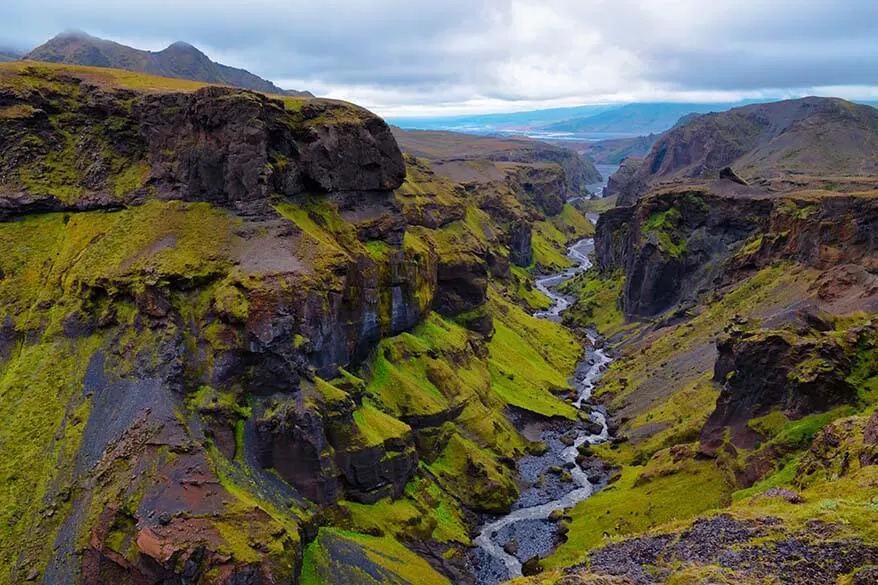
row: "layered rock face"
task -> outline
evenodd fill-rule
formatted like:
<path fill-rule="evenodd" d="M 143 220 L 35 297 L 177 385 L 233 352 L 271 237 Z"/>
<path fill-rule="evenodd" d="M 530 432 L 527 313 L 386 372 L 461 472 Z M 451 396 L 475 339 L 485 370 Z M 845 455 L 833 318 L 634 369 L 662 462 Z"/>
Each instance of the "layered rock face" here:
<path fill-rule="evenodd" d="M 750 420 L 777 411 L 792 420 L 814 413 L 827 411 L 836 406 L 853 402 L 856 398 L 856 388 L 847 380 L 853 367 L 855 352 L 834 335 L 813 331 L 806 335 L 799 335 L 791 331 L 771 331 L 760 330 L 750 333 L 736 333 L 717 342 L 718 355 L 714 372 L 714 381 L 723 387 L 715 409 L 702 430 L 701 445 L 704 452 L 714 450 L 724 442 L 726 430 L 731 429 L 731 442 L 740 447 L 752 448 L 761 437 L 747 426 Z M 867 335 L 866 330 L 858 335 Z"/>
<path fill-rule="evenodd" d="M 338 193 L 353 198 L 358 193 L 389 191 L 401 186 L 405 173 L 402 157 L 387 126 L 372 114 L 345 104 L 317 100 L 294 102 L 289 110 L 282 101 L 242 90 L 208 87 L 191 93 L 135 94 L 125 90 L 108 90 L 72 78 L 47 91 L 5 88 L 0 96 L 0 106 L 15 113 L 4 126 L 4 139 L 0 157 L 4 162 L 2 203 L 7 215 L 32 210 L 90 209 L 117 206 L 152 197 L 212 202 L 241 212 L 266 213 L 270 195 L 293 196 L 310 192 Z M 63 145 L 60 153 L 50 150 L 56 144 Z"/>
<path fill-rule="evenodd" d="M 792 195 L 767 199 L 740 198 L 714 194 L 709 190 L 684 188 L 655 194 L 642 199 L 634 206 L 613 209 L 602 216 L 597 226 L 596 251 L 600 268 L 605 271 L 624 270 L 626 277 L 622 306 L 628 317 L 650 317 L 661 313 L 680 302 L 691 303 L 703 292 L 730 282 L 737 274 L 766 266 L 778 260 L 788 260 L 821 269 L 847 264 L 856 264 L 870 269 L 876 247 L 875 228 L 878 209 L 874 198 L 831 194 L 809 198 Z"/>

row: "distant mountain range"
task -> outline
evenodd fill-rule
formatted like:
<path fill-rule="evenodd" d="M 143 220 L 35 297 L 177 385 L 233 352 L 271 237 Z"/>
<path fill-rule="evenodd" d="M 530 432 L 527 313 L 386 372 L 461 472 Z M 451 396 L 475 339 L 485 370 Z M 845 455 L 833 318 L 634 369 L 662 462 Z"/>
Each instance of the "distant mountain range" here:
<path fill-rule="evenodd" d="M 23 56 L 15 50 L 9 49 L 0 48 L 0 62 L 13 61 L 19 59 Z"/>
<path fill-rule="evenodd" d="M 297 96 L 313 96 L 310 92 L 283 89 L 268 81 L 245 70 L 216 63 L 198 49 L 184 42 L 177 42 L 158 52 L 140 50 L 108 40 L 98 38 L 79 32 L 69 32 L 58 35 L 23 57 L 31 60 L 123 69 L 156 75 L 228 85 L 268 93 Z"/>
<path fill-rule="evenodd" d="M 617 108 L 615 105 L 588 105 L 582 106 L 535 110 L 520 112 L 431 117 L 388 117 L 387 122 L 405 129 L 454 131 L 473 133 L 502 133 L 521 134 L 530 129 L 536 129 L 575 118 L 591 116 Z"/>
<path fill-rule="evenodd" d="M 687 115 L 726 111 L 732 108 L 754 103 L 752 100 L 730 103 L 639 103 L 626 105 L 590 116 L 570 119 L 549 125 L 542 129 L 551 132 L 564 132 L 580 134 L 626 132 L 640 135 L 657 134 L 672 128 L 679 120 Z"/>
<path fill-rule="evenodd" d="M 445 117 L 394 118 L 389 121 L 404 129 L 446 130 L 487 135 L 522 135 L 546 140 L 578 142 L 587 141 L 623 139 L 662 133 L 687 120 L 689 116 L 714 112 L 719 113 L 738 107 L 766 102 L 770 100 L 747 100 L 737 102 L 715 103 L 639 103 L 620 105 L 586 106 L 501 114 Z M 632 154 L 641 154 L 644 144 L 636 141 Z M 621 151 L 625 147 L 620 143 L 615 145 Z M 570 145 L 580 151 L 585 149 Z M 871 105 L 875 102 L 861 102 Z"/>

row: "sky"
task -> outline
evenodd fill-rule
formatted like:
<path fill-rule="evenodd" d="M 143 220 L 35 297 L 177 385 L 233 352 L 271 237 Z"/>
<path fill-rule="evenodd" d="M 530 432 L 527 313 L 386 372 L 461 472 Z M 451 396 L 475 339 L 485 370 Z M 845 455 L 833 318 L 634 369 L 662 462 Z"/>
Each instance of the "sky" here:
<path fill-rule="evenodd" d="M 0 5 L 0 45 L 26 51 L 64 30 L 78 30 L 143 49 L 158 50 L 179 39 L 193 44 L 217 61 L 246 69 L 289 89 L 308 89 L 318 95 L 354 101 L 386 116 L 426 116 L 515 111 L 582 104 L 670 101 L 717 101 L 816 94 L 861 99 L 878 99 L 878 0 L 254 0 L 231 2 L 211 0 L 1 0 Z"/>

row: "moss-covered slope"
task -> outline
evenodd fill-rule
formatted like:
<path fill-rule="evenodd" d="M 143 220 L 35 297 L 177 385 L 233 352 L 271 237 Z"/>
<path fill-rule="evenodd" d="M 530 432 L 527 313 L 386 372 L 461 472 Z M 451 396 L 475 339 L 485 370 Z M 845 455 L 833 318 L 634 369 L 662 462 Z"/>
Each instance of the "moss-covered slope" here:
<path fill-rule="evenodd" d="M 345 582 L 443 582 L 463 576 L 475 511 L 504 511 L 518 495 L 512 460 L 529 446 L 506 415 L 574 416 L 561 397 L 582 348 L 560 325 L 535 320 L 525 310 L 543 303 L 529 271 L 532 222 L 549 222 L 557 232 L 549 243 L 555 255 L 589 226 L 578 211 L 564 204 L 556 216 L 521 185 L 507 184 L 501 192 L 466 188 L 416 158 L 403 159 L 382 120 L 350 104 L 264 95 L 104 69 L 18 63 L 0 67 L 0 324 L 0 405 L 5 423 L 0 433 L 0 580 L 14 582 L 296 583 L 337 578 L 338 563 L 353 555 L 363 562 L 344 574 Z"/>

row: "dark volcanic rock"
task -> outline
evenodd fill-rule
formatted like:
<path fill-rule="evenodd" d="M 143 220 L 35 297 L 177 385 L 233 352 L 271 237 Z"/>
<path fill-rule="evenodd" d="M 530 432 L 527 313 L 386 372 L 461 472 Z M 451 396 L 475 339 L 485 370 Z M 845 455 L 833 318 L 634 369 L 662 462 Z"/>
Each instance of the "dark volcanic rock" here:
<path fill-rule="evenodd" d="M 792 585 L 806 585 L 814 583 L 833 583 L 838 576 L 848 574 L 860 567 L 858 572 L 870 576 L 870 568 L 878 554 L 878 548 L 854 539 L 835 537 L 832 530 L 814 530 L 795 532 L 784 526 L 779 519 L 769 517 L 745 521 L 737 520 L 725 513 L 714 517 L 695 521 L 689 529 L 679 532 L 630 539 L 598 549 L 590 553 L 588 566 L 569 568 L 563 582 L 573 585 L 599 583 L 624 583 L 630 585 L 655 585 L 666 582 L 684 567 L 717 567 L 728 577 L 747 582 L 773 578 Z"/>
<path fill-rule="evenodd" d="M 78 210 L 111 207 L 141 201 L 144 197 L 177 198 L 192 201 L 208 201 L 243 212 L 264 214 L 270 211 L 268 197 L 275 194 L 291 197 L 305 193 L 381 194 L 401 186 L 405 173 L 403 158 L 387 126 L 381 119 L 353 105 L 323 100 L 307 100 L 295 111 L 286 110 L 283 101 L 249 91 L 210 86 L 190 93 L 138 94 L 130 91 L 99 88 L 70 77 L 60 86 L 71 92 L 80 91 L 79 99 L 66 101 L 36 92 L 25 94 L 0 91 L 0 104 L 20 107 L 32 112 L 0 125 L 0 184 L 0 210 L 6 215 L 66 209 Z M 80 194 L 71 200 L 62 200 L 37 185 L 18 185 L 18 173 L 7 174 L 17 167 L 42 167 L 49 156 L 42 143 L 63 142 L 64 132 L 83 136 L 75 148 L 83 150 L 69 165 L 90 164 L 78 170 L 69 187 Z M 122 191 L 109 170 L 120 158 L 136 169 L 138 164 L 148 167 L 142 182 Z M 103 132 L 106 118 L 121 120 L 113 133 Z M 48 122 L 63 113 L 65 127 Z M 108 141 L 96 157 L 100 141 Z M 28 136 L 40 136 L 41 141 L 23 139 Z"/>
<path fill-rule="evenodd" d="M 868 272 L 875 270 L 874 254 L 878 247 L 878 204 L 876 198 L 840 195 L 808 200 L 793 196 L 753 199 L 718 195 L 709 190 L 678 189 L 648 196 L 629 207 L 618 207 L 603 214 L 596 227 L 595 246 L 599 270 L 606 272 L 624 270 L 626 277 L 622 300 L 624 312 L 628 318 L 651 317 L 664 312 L 676 305 L 696 302 L 702 293 L 736 281 L 742 275 L 784 259 L 824 270 L 849 264 L 861 265 L 824 283 L 821 294 L 828 297 L 854 285 L 875 289 L 874 277 Z"/>
<path fill-rule="evenodd" d="M 777 409 L 790 418 L 796 419 L 811 413 L 827 411 L 837 405 L 850 402 L 856 398 L 856 388 L 846 380 L 852 369 L 852 359 L 834 336 L 826 335 L 801 337 L 789 331 L 760 331 L 750 334 L 735 334 L 717 341 L 718 354 L 713 379 L 723 387 L 715 409 L 704 426 L 701 437 L 702 452 L 710 452 L 722 444 L 726 429 L 730 427 L 733 444 L 750 448 L 760 437 L 746 425 L 749 420 Z"/>
<path fill-rule="evenodd" d="M 729 252 L 766 224 L 772 207 L 769 201 L 743 201 L 718 197 L 698 191 L 682 191 L 642 199 L 636 206 L 615 208 L 602 215 L 597 224 L 595 242 L 599 269 L 610 272 L 621 268 L 627 274 L 621 303 L 627 317 L 648 317 L 661 313 L 682 300 L 694 298 L 701 289 L 710 285 L 723 274 L 722 259 L 729 256 Z"/>

